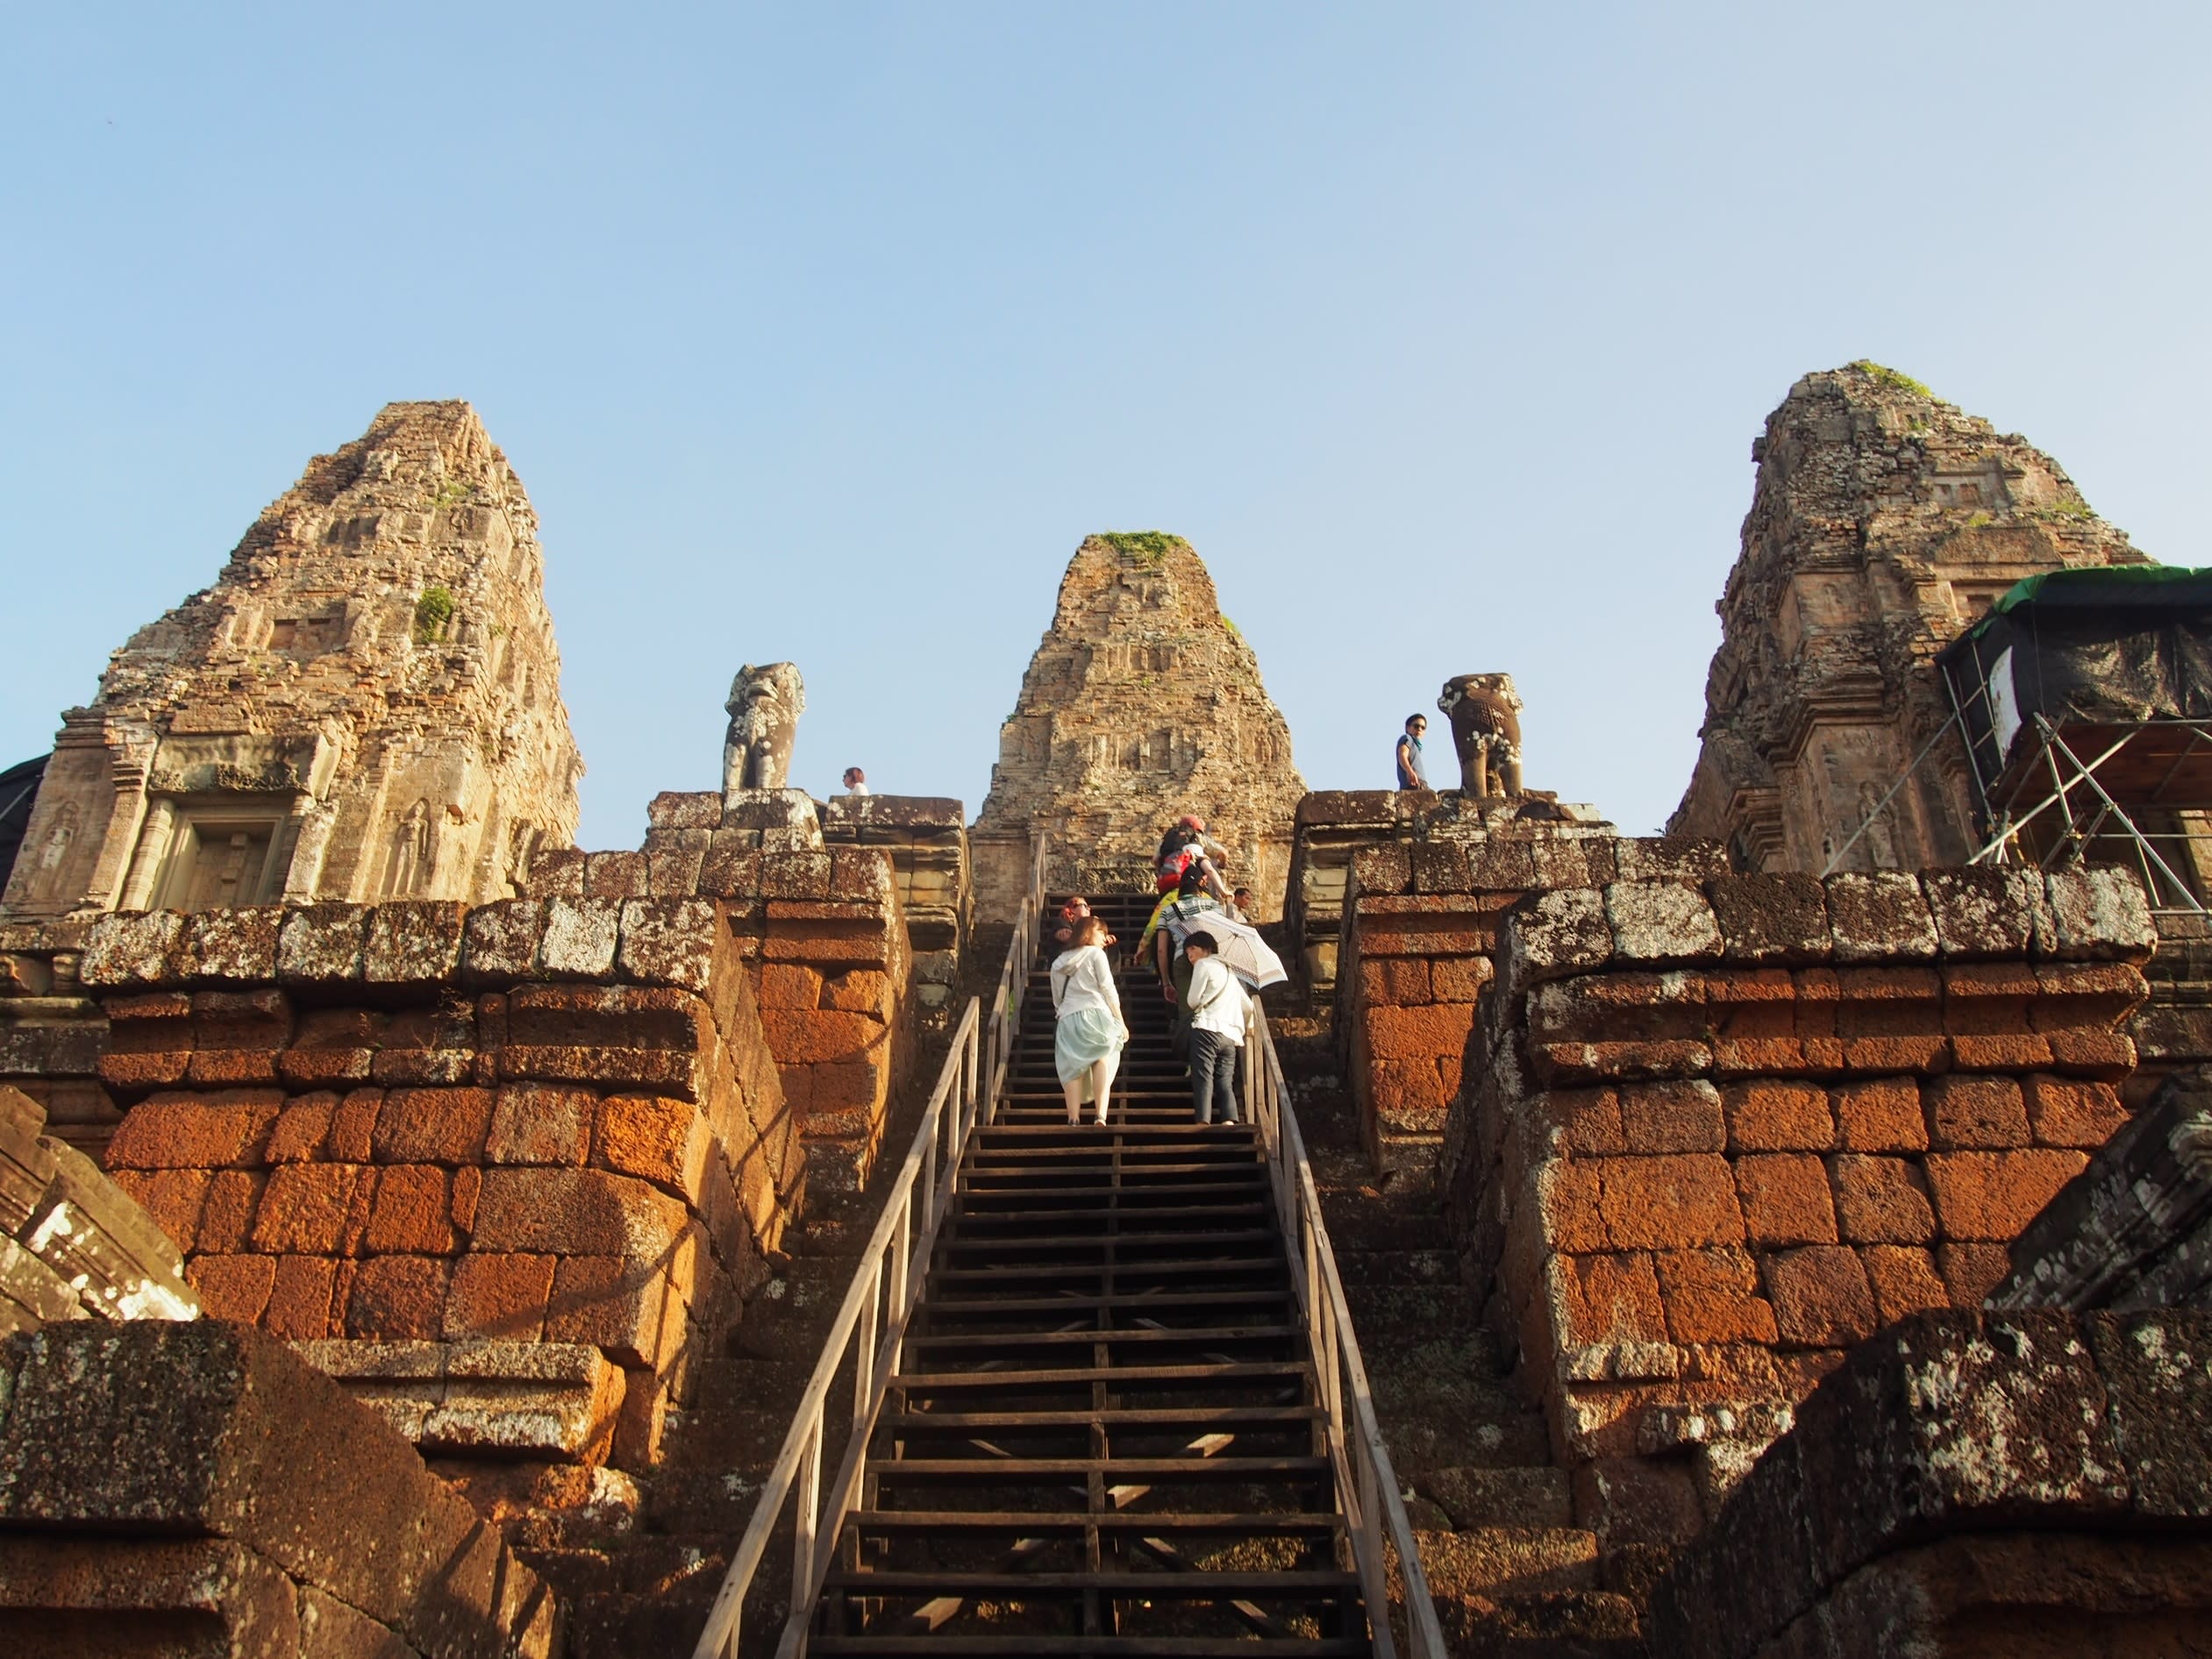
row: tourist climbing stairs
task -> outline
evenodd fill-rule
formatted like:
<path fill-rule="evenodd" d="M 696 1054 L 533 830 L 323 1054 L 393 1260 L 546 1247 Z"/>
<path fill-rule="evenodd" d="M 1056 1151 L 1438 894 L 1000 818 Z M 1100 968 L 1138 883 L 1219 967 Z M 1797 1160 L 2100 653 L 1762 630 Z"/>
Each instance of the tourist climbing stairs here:
<path fill-rule="evenodd" d="M 973 1012 L 917 1142 L 909 1196 L 894 1195 L 838 1328 L 862 1364 L 843 1364 L 835 1333 L 777 1473 L 796 1495 L 787 1518 L 774 1477 L 697 1650 L 700 1658 L 738 1652 L 738 1615 L 771 1523 L 786 1519 L 795 1562 L 789 1616 L 774 1648 L 747 1637 L 745 1652 L 833 1655 L 1393 1655 L 1401 1649 L 1386 1614 L 1396 1563 L 1387 1534 L 1409 1538 L 1359 1369 L 1312 1188 L 1261 1024 L 1249 1054 L 1262 1075 L 1245 1079 L 1245 1122 L 1200 1126 L 1171 1040 L 1172 1012 L 1151 972 L 1130 961 L 1150 905 L 1139 895 L 1093 902 L 1119 938 L 1121 996 L 1130 1032 L 1107 1122 L 1069 1125 L 1055 1068 L 1049 972 L 1055 903 L 1033 879 L 985 1043 Z M 854 1394 L 849 1446 L 832 1475 L 819 1409 L 833 1376 Z M 1424 1590 L 1410 1648 L 1442 1653 Z"/>

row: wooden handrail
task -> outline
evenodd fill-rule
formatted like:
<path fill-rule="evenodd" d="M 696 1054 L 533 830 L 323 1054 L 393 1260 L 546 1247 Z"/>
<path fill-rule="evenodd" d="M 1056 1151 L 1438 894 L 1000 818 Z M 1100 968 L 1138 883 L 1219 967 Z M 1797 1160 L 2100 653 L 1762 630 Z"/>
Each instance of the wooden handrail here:
<path fill-rule="evenodd" d="M 1249 1003 L 1245 1080 L 1246 1116 L 1259 1130 L 1279 1217 L 1292 1258 L 1293 1283 L 1307 1322 L 1339 1505 L 1345 1520 L 1378 1659 L 1396 1659 L 1397 1646 L 1390 1618 L 1386 1541 L 1398 1558 L 1410 1659 L 1445 1659 L 1446 1648 L 1409 1521 L 1374 1411 L 1371 1392 L 1305 1147 L 1264 1010 L 1254 998 Z"/>
<path fill-rule="evenodd" d="M 995 1119 L 1044 918 L 1045 839 L 1034 837 L 1030 878 L 987 1022 L 976 998 L 967 1001 L 910 1150 L 892 1185 L 796 1411 L 693 1651 L 693 1659 L 737 1659 L 744 1602 L 766 1553 L 771 1534 L 788 1506 L 794 1510 L 794 1549 L 788 1615 L 776 1649 L 778 1659 L 796 1659 L 805 1652 L 807 1627 L 834 1556 L 835 1542 L 859 1489 L 867 1444 L 890 1378 L 897 1371 L 908 1320 L 925 1279 L 938 1228 L 950 1207 L 962 1157 L 974 1127 Z M 824 1489 L 822 1478 L 825 1412 L 836 1374 L 856 1352 L 853 1408 L 834 1475 Z"/>

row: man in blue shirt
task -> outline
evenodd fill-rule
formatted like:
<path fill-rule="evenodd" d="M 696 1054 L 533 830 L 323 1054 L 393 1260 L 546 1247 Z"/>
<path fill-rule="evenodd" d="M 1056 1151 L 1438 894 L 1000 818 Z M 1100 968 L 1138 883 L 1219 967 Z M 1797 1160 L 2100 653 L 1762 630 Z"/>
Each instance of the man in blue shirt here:
<path fill-rule="evenodd" d="M 1425 716 L 1416 713 L 1406 718 L 1402 734 L 1395 744 L 1396 787 L 1401 790 L 1425 790 L 1429 788 L 1422 760 L 1422 736 L 1426 727 Z"/>

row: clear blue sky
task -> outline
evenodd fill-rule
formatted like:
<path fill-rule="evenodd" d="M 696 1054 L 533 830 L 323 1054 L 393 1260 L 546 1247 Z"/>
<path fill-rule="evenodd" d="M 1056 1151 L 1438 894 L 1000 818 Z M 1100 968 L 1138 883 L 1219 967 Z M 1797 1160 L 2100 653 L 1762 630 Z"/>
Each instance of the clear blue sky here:
<path fill-rule="evenodd" d="M 568 704 L 586 759 L 584 844 L 634 846 L 653 792 L 715 784 L 726 683 L 741 660 L 792 658 L 809 681 L 796 780 L 822 794 L 855 761 L 881 790 L 982 797 L 996 739 L 1069 553 L 1090 530 L 1166 528 L 1198 546 L 1288 716 L 1309 786 L 1384 787 L 1396 726 L 1456 672 L 1509 669 L 1527 698 L 1528 777 L 1647 832 L 1673 807 L 1693 761 L 1716 598 L 1750 496 L 1750 440 L 1797 374 L 1870 355 L 2054 453 L 2101 511 L 2169 563 L 2212 563 L 2201 513 L 2208 422 L 2212 7 L 1933 4 L 1828 6 L 1025 6 L 14 8 L 0 61 L 0 536 L 7 595 L 0 765 L 41 751 L 127 633 L 209 580 L 261 505 L 393 398 L 471 399 L 539 506 Z"/>

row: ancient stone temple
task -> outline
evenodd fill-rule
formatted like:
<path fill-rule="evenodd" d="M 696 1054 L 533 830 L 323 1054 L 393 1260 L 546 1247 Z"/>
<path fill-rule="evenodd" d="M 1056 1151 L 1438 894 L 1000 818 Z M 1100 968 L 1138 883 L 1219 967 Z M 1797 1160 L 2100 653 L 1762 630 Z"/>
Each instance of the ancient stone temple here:
<path fill-rule="evenodd" d="M 296 486 L 262 511 L 213 584 L 138 632 L 111 658 L 92 705 L 66 712 L 0 912 L 19 922 L 120 909 L 209 908 L 315 900 L 506 898 L 535 849 L 572 840 L 582 765 L 562 701 L 535 517 L 519 480 L 465 402 L 389 404 L 361 438 L 312 462 Z"/>
<path fill-rule="evenodd" d="M 1078 548 L 1061 581 L 1054 617 L 1025 673 L 1014 712 L 1003 726 L 990 791 L 973 830 L 979 900 L 1010 908 L 1020 892 L 1031 828 L 1043 829 L 1065 852 L 1054 866 L 1053 883 L 1081 887 L 1142 885 L 1162 831 L 1181 814 L 1196 812 L 1231 853 L 1231 879 L 1251 887 L 1271 915 L 1287 875 L 1295 808 L 1305 788 L 1294 766 L 1287 723 L 1263 687 L 1255 655 L 1220 609 L 1211 578 L 1195 551 L 1181 538 L 1149 532 L 1090 536 Z"/>
<path fill-rule="evenodd" d="M 1863 362 L 1799 380 L 1752 447 L 1759 474 L 1737 558 L 1718 604 L 1723 640 L 1709 667 L 1702 754 L 1669 833 L 1723 838 L 1740 869 L 1821 871 L 1864 823 L 1838 867 L 1865 870 L 1960 861 L 1975 849 L 1965 758 L 1955 735 L 1944 736 L 1893 799 L 1883 799 L 1952 716 L 1932 664 L 1935 655 L 2019 579 L 2051 569 L 2151 562 L 2091 509 L 2063 469 L 2018 436 L 2002 434 L 1896 372 Z"/>

